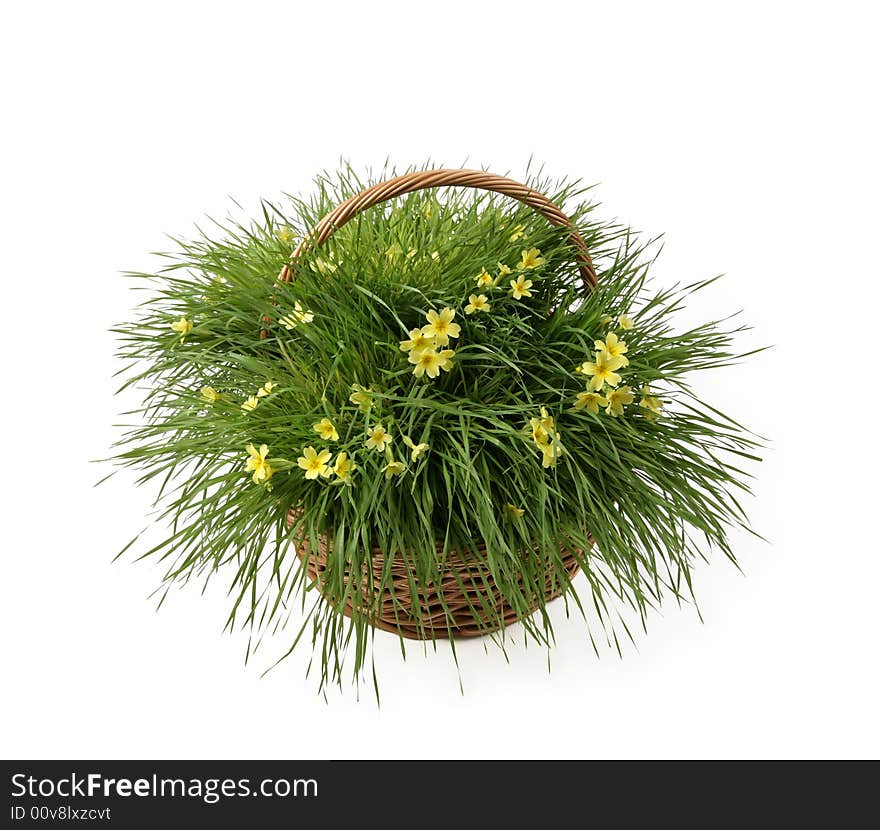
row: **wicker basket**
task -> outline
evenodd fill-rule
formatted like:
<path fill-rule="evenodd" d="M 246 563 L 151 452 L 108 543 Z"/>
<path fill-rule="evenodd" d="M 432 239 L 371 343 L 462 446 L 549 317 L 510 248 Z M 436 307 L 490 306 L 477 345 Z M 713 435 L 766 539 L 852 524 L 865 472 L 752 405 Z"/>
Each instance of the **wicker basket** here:
<path fill-rule="evenodd" d="M 502 602 L 500 590 L 482 562 L 467 559 L 455 552 L 449 553 L 442 565 L 439 580 L 423 586 L 418 595 L 420 607 L 414 611 L 411 585 L 417 582 L 411 564 L 398 559 L 391 563 L 391 580 L 384 578 L 385 561 L 381 550 L 374 547 L 370 559 L 372 573 L 361 576 L 361 593 L 369 604 L 377 599 L 373 626 L 412 639 L 483 636 L 501 628 L 497 619 L 503 619 L 503 626 L 517 622 L 521 616 Z M 309 577 L 320 588 L 327 566 L 329 539 L 322 534 L 315 547 L 301 531 L 294 539 L 296 554 L 306 565 Z M 552 570 L 548 569 L 544 593 L 544 602 L 549 602 L 561 595 L 565 586 Z M 577 556 L 563 549 L 561 559 L 569 580 L 579 571 Z M 291 527 L 297 519 L 297 510 L 291 508 L 287 521 Z M 350 599 L 342 611 L 351 617 L 352 607 Z M 529 611 L 534 612 L 542 603 L 536 599 Z M 486 609 L 492 609 L 491 624 L 487 618 Z M 347 585 L 351 576 L 347 571 L 344 580 Z M 481 545 L 479 551 L 485 554 L 485 547 Z M 442 546 L 438 544 L 438 553 L 442 553 Z"/>
<path fill-rule="evenodd" d="M 517 621 L 521 615 L 503 604 L 500 589 L 482 561 L 455 552 L 447 553 L 437 581 L 419 587 L 417 608 L 413 608 L 412 585 L 418 581 L 411 565 L 399 558 L 390 565 L 391 580 L 383 580 L 385 564 L 382 552 L 375 547 L 370 558 L 372 574 L 360 574 L 361 593 L 375 611 L 374 626 L 413 639 L 485 635 Z M 287 282 L 296 279 L 296 262 L 308 247 L 321 245 L 335 231 L 364 210 L 403 194 L 432 187 L 453 186 L 483 189 L 512 197 L 532 207 L 554 225 L 572 229 L 568 239 L 576 254 L 580 273 L 588 289 L 596 285 L 596 276 L 586 244 L 563 212 L 543 194 L 508 178 L 474 170 L 434 170 L 412 173 L 379 183 L 348 199 L 324 217 L 294 250 L 289 263 L 282 268 L 277 280 Z M 331 541 L 323 534 L 314 545 L 301 531 L 294 539 L 297 556 L 305 563 L 310 577 L 320 588 L 327 564 Z M 553 570 L 548 568 L 543 602 L 548 602 L 562 594 L 565 584 Z M 569 579 L 577 573 L 583 553 L 562 550 L 562 562 Z M 287 517 L 288 527 L 296 523 L 297 511 L 292 508 Z M 267 337 L 270 318 L 265 318 L 261 337 Z M 544 603 L 537 599 L 529 610 L 531 614 Z M 349 617 L 353 610 L 349 600 L 343 610 Z M 345 573 L 346 584 L 353 575 Z"/>

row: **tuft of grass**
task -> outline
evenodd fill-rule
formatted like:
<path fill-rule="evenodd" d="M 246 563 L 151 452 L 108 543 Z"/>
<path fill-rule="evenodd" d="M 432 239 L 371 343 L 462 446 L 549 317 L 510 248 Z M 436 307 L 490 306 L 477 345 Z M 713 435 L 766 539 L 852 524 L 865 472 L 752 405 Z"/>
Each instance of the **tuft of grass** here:
<path fill-rule="evenodd" d="M 733 340 L 742 329 L 719 319 L 681 332 L 674 325 L 675 312 L 712 281 L 654 290 L 647 278 L 653 249 L 620 224 L 598 220 L 585 186 L 531 175 L 526 182 L 564 207 L 593 254 L 600 285 L 591 291 L 582 284 L 564 230 L 550 226 L 527 207 L 492 194 L 467 190 L 421 191 L 366 211 L 302 257 L 289 285 L 274 282 L 296 243 L 332 207 L 377 180 L 346 169 L 319 177 L 310 196 L 263 203 L 260 217 L 245 223 L 223 221 L 189 239 L 178 239 L 158 273 L 129 275 L 148 293 L 130 320 L 117 326 L 124 383 L 143 390 L 143 401 L 114 449 L 117 463 L 140 470 L 139 484 L 154 484 L 169 532 L 162 542 L 139 553 L 167 563 L 163 588 L 221 572 L 229 582 L 231 606 L 227 624 L 251 627 L 255 641 L 282 628 L 292 609 L 309 607 L 294 646 L 310 628 L 322 684 L 342 682 L 346 664 L 357 681 L 369 661 L 371 602 L 342 577 L 366 571 L 374 544 L 386 558 L 404 557 L 414 565 L 413 602 L 452 549 L 482 560 L 510 607 L 522 612 L 526 636 L 550 645 L 553 635 L 548 615 L 526 613 L 542 595 L 548 566 L 577 608 L 595 608 L 607 640 L 619 645 L 620 606 L 632 608 L 642 620 L 666 597 L 690 601 L 693 564 L 715 550 L 736 562 L 727 537 L 733 526 L 748 527 L 741 503 L 760 441 L 739 424 L 696 397 L 687 380 L 693 372 L 719 368 L 741 359 Z M 594 359 L 595 343 L 612 330 L 627 341 L 629 365 L 618 370 L 636 398 L 619 417 L 572 408 L 587 379 L 574 368 Z M 399 342 L 425 323 L 427 311 L 453 308 L 461 328 L 452 368 L 435 379 L 415 377 Z M 326 531 L 334 541 L 324 591 L 330 602 L 312 602 L 308 577 L 293 551 L 284 518 L 292 505 L 302 509 L 300 528 L 313 538 Z M 296 461 L 307 447 L 347 453 L 357 466 L 348 484 L 335 476 L 308 481 Z M 563 454 L 548 468 L 528 428 L 543 407 L 554 422 Z M 523 273 L 533 281 L 532 297 L 515 300 L 508 289 L 524 250 L 538 248 L 546 263 Z M 247 444 L 269 446 L 270 479 L 255 484 L 245 466 Z M 590 595 L 578 597 L 562 566 L 561 549 L 578 550 Z M 388 453 L 364 447 L 368 428 L 380 423 L 392 434 Z M 475 277 L 485 269 L 497 276 L 500 262 L 514 271 L 493 287 L 476 288 Z M 492 310 L 467 316 L 464 308 L 471 294 L 488 294 Z M 658 418 L 638 403 L 646 385 L 664 404 Z M 325 417 L 335 425 L 339 441 L 323 441 L 312 426 Z M 354 386 L 370 390 L 373 407 L 364 413 L 350 399 Z M 413 464 L 403 436 L 431 448 Z M 404 475 L 387 478 L 383 472 L 391 457 L 407 464 Z M 250 412 L 241 406 L 268 382 L 273 385 Z M 181 317 L 193 323 L 184 337 L 170 325 Z M 356 608 L 351 620 L 336 611 L 348 598 Z M 621 314 L 633 318 L 632 330 L 615 327 Z M 219 393 L 212 403 L 203 398 L 203 386 Z M 270 320 L 268 338 L 259 337 L 264 317 Z M 514 519 L 507 504 L 525 511 Z"/>

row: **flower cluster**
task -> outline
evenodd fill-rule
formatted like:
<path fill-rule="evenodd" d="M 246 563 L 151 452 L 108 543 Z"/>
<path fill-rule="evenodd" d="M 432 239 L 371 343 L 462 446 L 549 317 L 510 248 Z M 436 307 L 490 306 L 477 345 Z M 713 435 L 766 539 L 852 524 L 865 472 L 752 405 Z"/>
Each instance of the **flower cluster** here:
<path fill-rule="evenodd" d="M 460 326 L 453 322 L 456 313 L 454 309 L 446 307 L 439 312 L 432 310 L 426 313 L 427 325 L 409 331 L 409 339 L 400 342 L 400 350 L 409 353 L 408 361 L 414 365 L 413 373 L 417 378 L 427 374 L 429 378 L 436 378 L 441 370 L 449 372 L 453 366 L 454 350 L 440 348 L 449 344 L 451 338 L 458 338 L 460 334 Z"/>
<path fill-rule="evenodd" d="M 629 360 L 626 355 L 628 348 L 626 342 L 619 339 L 614 332 L 608 332 L 604 340 L 595 340 L 594 345 L 596 350 L 594 360 L 584 362 L 574 370 L 589 377 L 587 390 L 578 394 L 574 405 L 576 409 L 586 408 L 591 413 L 598 414 L 599 408 L 603 407 L 608 415 L 615 417 L 622 415 L 624 406 L 633 402 L 634 396 L 631 389 L 626 385 L 620 386 L 623 377 L 616 371 L 629 365 Z"/>
<path fill-rule="evenodd" d="M 279 321 L 288 331 L 293 330 L 299 324 L 308 324 L 312 322 L 314 318 L 313 312 L 303 308 L 299 301 L 295 301 L 294 306 L 294 310 L 290 313 L 281 317 Z"/>
<path fill-rule="evenodd" d="M 297 460 L 297 466 L 304 471 L 305 478 L 310 480 L 335 476 L 341 483 L 350 484 L 352 473 L 358 468 L 346 450 L 338 452 L 335 459 L 331 464 L 332 452 L 326 448 L 319 451 L 312 446 L 308 446 L 303 449 L 303 453 Z M 329 442 L 338 442 L 340 437 L 337 428 L 329 418 L 325 417 L 311 425 L 313 430 L 323 440 Z"/>
<path fill-rule="evenodd" d="M 602 407 L 609 416 L 616 417 L 624 415 L 624 407 L 635 402 L 635 394 L 629 386 L 621 384 L 623 379 L 619 371 L 629 366 L 628 345 L 613 331 L 607 333 L 604 340 L 594 340 L 594 360 L 584 362 L 574 370 L 588 377 L 587 389 L 577 395 L 574 404 L 575 409 L 585 409 L 596 416 Z M 640 406 L 647 410 L 646 418 L 654 419 L 662 407 L 661 399 L 651 394 L 650 387 L 644 386 Z M 632 329 L 634 323 L 627 315 L 621 315 L 618 319 L 618 327 L 624 331 Z M 610 315 L 604 315 L 600 322 L 604 325 L 609 325 L 614 321 Z"/>
<path fill-rule="evenodd" d="M 564 453 L 564 449 L 560 440 L 560 435 L 555 426 L 554 418 L 549 415 L 545 407 L 540 408 L 540 417 L 530 419 L 530 427 L 532 439 L 542 455 L 542 467 L 547 468 L 555 466 L 556 462 Z"/>
<path fill-rule="evenodd" d="M 270 380 L 265 383 L 261 388 L 257 390 L 255 394 L 248 396 L 246 400 L 241 404 L 241 409 L 246 412 L 251 412 L 255 410 L 261 399 L 270 395 L 278 384 Z"/>
<path fill-rule="evenodd" d="M 623 381 L 621 372 L 629 366 L 627 343 L 614 331 L 607 331 L 603 339 L 594 341 L 594 359 L 585 361 L 574 370 L 587 379 L 587 388 L 576 396 L 574 408 L 598 415 L 600 408 L 613 417 L 624 415 L 624 408 L 635 402 L 635 393 Z M 338 451 L 334 459 L 332 450 L 326 447 L 305 446 L 295 464 L 311 482 L 335 478 L 339 483 L 352 484 L 352 474 L 359 468 L 355 461 L 356 452 L 378 453 L 385 461 L 376 470 L 387 480 L 404 475 L 410 467 L 394 453 L 390 424 L 368 420 L 362 446 Z M 428 310 L 425 324 L 408 331 L 408 338 L 399 342 L 399 348 L 407 355 L 414 377 L 438 378 L 441 371 L 451 371 L 455 352 L 449 345 L 462 334 L 453 307 Z M 515 301 L 531 298 L 534 282 L 525 274 L 547 263 L 538 248 L 522 249 L 516 271 L 499 260 L 494 277 L 485 267 L 473 278 L 479 293 L 470 294 L 463 311 L 467 316 L 492 312 L 489 293 L 508 277 L 509 295 Z M 530 440 L 540 453 L 542 467 L 551 469 L 566 452 L 554 420 L 545 407 L 541 407 L 539 416 L 529 419 Z M 267 458 L 269 450 L 264 443 L 257 451 L 253 444 L 247 444 L 246 468 L 256 483 L 267 484 L 274 471 Z M 365 416 L 373 412 L 377 389 L 353 384 L 349 400 Z M 314 314 L 296 301 L 291 312 L 281 317 L 279 321 L 288 331 L 313 321 Z M 323 417 L 311 426 L 323 443 L 340 442 L 340 431 L 329 417 Z M 649 419 L 656 418 L 662 407 L 662 401 L 645 385 L 639 404 Z M 272 392 L 276 384 L 269 380 L 240 406 L 245 412 L 252 412 L 263 398 Z M 417 443 L 408 436 L 402 435 L 403 444 L 408 448 L 412 465 L 416 464 L 430 448 L 427 443 Z M 385 252 L 388 259 L 411 259 L 417 254 L 413 249 L 406 252 L 395 243 Z M 200 389 L 203 400 L 215 403 L 221 396 L 211 386 Z M 617 317 L 616 328 L 624 332 L 633 328 L 633 322 L 627 315 Z M 510 520 L 522 518 L 524 510 L 509 503 L 505 509 Z M 183 318 L 172 326 L 184 337 L 193 324 Z M 524 235 L 523 228 L 517 225 L 509 236 L 512 243 Z M 615 320 L 605 314 L 600 323 L 610 327 Z M 281 460 L 275 460 L 284 468 L 290 464 Z"/>
<path fill-rule="evenodd" d="M 503 278 L 512 274 L 512 268 L 499 261 L 497 265 L 498 274 L 494 277 L 484 268 L 474 279 L 477 287 L 491 289 L 497 286 Z M 521 273 L 514 279 L 509 279 L 510 294 L 514 300 L 533 297 L 531 289 L 535 283 Z M 521 259 L 517 266 L 518 271 L 534 270 L 547 262 L 541 255 L 541 251 L 537 248 L 521 250 Z M 465 311 L 468 315 L 478 311 L 489 311 L 488 297 L 484 294 L 469 296 L 469 305 L 465 307 Z M 523 235 L 522 226 L 516 226 L 510 240 L 514 241 Z"/>
<path fill-rule="evenodd" d="M 387 481 L 395 476 L 402 476 L 406 471 L 406 466 L 402 461 L 396 460 L 390 447 L 392 440 L 391 434 L 380 422 L 367 429 L 367 438 L 364 444 L 365 448 L 384 454 L 386 463 L 382 470 Z"/>
<path fill-rule="evenodd" d="M 317 449 L 313 446 L 306 446 L 297 460 L 297 466 L 304 471 L 304 477 L 308 480 L 328 479 L 333 476 L 341 482 L 347 484 L 351 483 L 352 473 L 359 468 L 354 461 L 354 454 L 347 451 L 338 451 L 335 461 L 331 461 L 332 453 L 328 448 Z M 404 462 L 395 458 L 391 446 L 393 440 L 390 431 L 381 423 L 374 423 L 367 428 L 363 448 L 368 451 L 374 451 L 384 456 L 385 465 L 378 470 L 388 480 L 396 476 L 401 476 L 409 469 Z M 326 417 L 312 425 L 314 431 L 324 440 L 330 442 L 339 441 L 339 432 L 331 420 Z M 416 443 L 408 436 L 403 436 L 403 442 L 410 450 L 411 461 L 414 465 L 430 448 L 427 443 Z M 356 394 L 366 394 L 364 390 Z"/>

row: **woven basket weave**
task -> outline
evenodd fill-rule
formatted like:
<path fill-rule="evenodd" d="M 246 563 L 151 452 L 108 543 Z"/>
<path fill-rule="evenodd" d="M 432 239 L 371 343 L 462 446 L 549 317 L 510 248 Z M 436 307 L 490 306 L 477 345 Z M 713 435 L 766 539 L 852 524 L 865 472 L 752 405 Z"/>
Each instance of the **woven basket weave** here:
<path fill-rule="evenodd" d="M 361 593 L 368 606 L 375 608 L 375 615 L 371 622 L 375 627 L 412 639 L 482 636 L 500 628 L 519 621 L 520 615 L 502 601 L 500 589 L 481 561 L 467 560 L 455 552 L 448 553 L 442 565 L 439 579 L 421 587 L 418 593 L 418 609 L 414 609 L 411 584 L 418 584 L 411 565 L 398 558 L 391 562 L 389 580 L 384 576 L 385 562 L 381 550 L 375 546 L 370 554 L 371 573 L 361 575 Z M 321 535 L 315 547 L 301 530 L 294 538 L 296 554 L 306 565 L 309 577 L 321 588 L 330 551 L 330 541 L 326 535 Z M 544 588 L 544 603 L 561 596 L 565 585 L 549 567 Z M 573 578 L 579 569 L 577 558 L 570 552 L 562 550 L 562 563 L 568 578 Z M 288 527 L 297 521 L 298 511 L 292 508 L 287 517 Z M 352 603 L 349 599 L 342 611 L 349 617 L 352 612 Z M 536 598 L 530 609 L 530 613 L 535 611 L 542 603 Z M 348 585 L 351 575 L 347 570 L 343 581 Z M 485 545 L 477 547 L 481 556 L 485 556 Z M 438 543 L 438 554 L 442 554 L 442 545 Z M 521 578 L 518 586 L 524 587 Z"/>
<path fill-rule="evenodd" d="M 447 553 L 438 579 L 426 585 L 420 585 L 417 593 L 418 607 L 414 609 L 411 585 L 419 585 L 413 566 L 399 557 L 390 564 L 391 580 L 383 579 L 385 564 L 382 551 L 375 547 L 370 558 L 372 572 L 359 575 L 361 594 L 376 614 L 370 622 L 376 627 L 412 639 L 485 635 L 517 621 L 522 615 L 504 604 L 500 590 L 485 563 L 485 550 L 482 546 L 480 560 L 455 552 Z M 543 194 L 508 178 L 474 170 L 433 170 L 407 174 L 372 186 L 342 203 L 324 217 L 296 248 L 278 276 L 280 283 L 295 280 L 297 260 L 309 247 L 321 245 L 335 231 L 364 210 L 403 194 L 432 187 L 455 186 L 488 190 L 514 198 L 532 207 L 552 224 L 570 229 L 569 241 L 575 252 L 581 276 L 589 289 L 596 285 L 596 274 L 586 245 L 565 214 Z M 301 530 L 293 539 L 297 555 L 306 565 L 309 576 L 321 589 L 332 541 L 324 534 L 314 544 Z M 562 594 L 565 585 L 554 571 L 548 567 L 543 601 L 548 602 Z M 570 580 L 578 571 L 578 556 L 562 549 L 562 564 Z M 288 527 L 295 524 L 299 512 L 293 507 L 287 517 Z M 271 318 L 263 319 L 262 338 L 267 337 Z M 544 604 L 537 598 L 531 605 L 529 614 Z M 350 617 L 353 604 L 348 600 L 343 612 Z M 438 542 L 438 554 L 443 555 L 442 544 Z M 346 571 L 346 585 L 353 575 Z"/>

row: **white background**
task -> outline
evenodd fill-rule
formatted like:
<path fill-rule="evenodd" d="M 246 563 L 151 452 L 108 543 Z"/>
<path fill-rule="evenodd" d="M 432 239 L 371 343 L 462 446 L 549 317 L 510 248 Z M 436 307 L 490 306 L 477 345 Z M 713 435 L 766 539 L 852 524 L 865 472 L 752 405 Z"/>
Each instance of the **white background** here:
<path fill-rule="evenodd" d="M 7 757 L 658 757 L 877 756 L 878 746 L 877 340 L 878 222 L 877 26 L 868 3 L 445 3 L 6 3 L 0 23 L 3 400 L 2 656 L 0 752 Z M 167 248 L 166 234 L 186 233 L 206 214 L 223 215 L 233 196 L 252 206 L 258 197 L 308 189 L 312 175 L 345 157 L 358 165 L 426 160 L 520 174 L 532 153 L 552 173 L 598 182 L 603 216 L 618 216 L 648 235 L 667 234 L 655 277 L 662 285 L 726 272 L 728 277 L 688 312 L 696 320 L 739 310 L 756 329 L 741 342 L 776 348 L 702 383 L 704 394 L 772 441 L 748 506 L 765 543 L 740 533 L 733 538 L 744 576 L 718 557 L 696 571 L 704 623 L 689 608 L 665 607 L 623 655 L 592 655 L 582 621 L 555 608 L 559 641 L 549 671 L 542 649 L 511 646 L 508 660 L 476 641 L 459 646 L 462 684 L 445 645 L 424 654 L 412 647 L 404 664 L 395 639 L 381 635 L 376 648 L 383 703 L 378 708 L 369 688 L 319 698 L 305 674 L 308 647 L 261 679 L 282 638 L 245 667 L 246 634 L 220 635 L 227 607 L 222 584 L 175 593 L 158 614 L 148 596 L 160 573 L 154 566 L 110 559 L 145 524 L 151 496 L 122 475 L 94 490 L 123 400 L 114 399 L 112 323 L 124 319 L 135 299 L 118 273 L 157 265 L 145 252 Z"/>

